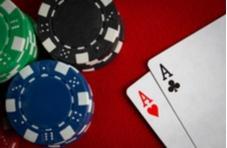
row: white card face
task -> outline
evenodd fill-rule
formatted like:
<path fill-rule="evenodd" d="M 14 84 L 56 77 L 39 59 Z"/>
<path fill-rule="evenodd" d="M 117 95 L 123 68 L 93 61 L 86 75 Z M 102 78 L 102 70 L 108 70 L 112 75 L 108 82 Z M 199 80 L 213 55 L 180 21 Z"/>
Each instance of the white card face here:
<path fill-rule="evenodd" d="M 127 89 L 127 94 L 130 99 L 151 127 L 157 134 L 159 137 L 168 148 L 194 148 L 193 144 L 174 113 L 168 103 L 166 99 L 163 95 L 157 84 L 153 78 L 150 72 L 146 74 Z"/>
<path fill-rule="evenodd" d="M 226 52 L 225 37 L 225 15 L 217 20 L 168 49 L 157 56 L 151 59 L 148 63 L 149 68 L 153 76 L 160 88 L 186 129 L 196 147 L 201 148 L 225 148 L 225 136 L 226 124 L 225 120 L 226 96 L 225 92 L 226 88 L 225 84 L 226 80 L 225 75 L 225 58 Z"/>

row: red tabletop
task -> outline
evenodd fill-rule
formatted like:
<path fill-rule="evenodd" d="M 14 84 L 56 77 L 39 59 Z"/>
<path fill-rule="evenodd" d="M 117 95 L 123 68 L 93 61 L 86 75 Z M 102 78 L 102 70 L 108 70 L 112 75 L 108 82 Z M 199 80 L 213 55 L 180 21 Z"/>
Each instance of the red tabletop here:
<path fill-rule="evenodd" d="M 153 57 L 170 46 L 211 22 L 225 13 L 225 0 L 138 0 L 116 0 L 115 2 L 121 15 L 122 16 L 125 28 L 125 39 L 122 51 L 118 57 L 108 65 L 94 72 L 84 74 L 93 89 L 95 104 L 95 112 L 92 124 L 86 135 L 85 135 L 78 141 L 71 144 L 65 147 L 72 148 L 92 148 L 96 147 L 101 148 L 115 148 L 124 147 L 133 148 L 142 147 L 157 148 L 164 147 L 161 142 L 136 109 L 126 95 L 126 88 L 148 71 L 147 63 L 149 59 Z M 40 4 L 40 0 L 14 0 L 15 3 L 23 10 L 35 18 L 38 8 Z M 21 139 L 20 144 L 20 148 L 36 148 L 40 147 Z"/>

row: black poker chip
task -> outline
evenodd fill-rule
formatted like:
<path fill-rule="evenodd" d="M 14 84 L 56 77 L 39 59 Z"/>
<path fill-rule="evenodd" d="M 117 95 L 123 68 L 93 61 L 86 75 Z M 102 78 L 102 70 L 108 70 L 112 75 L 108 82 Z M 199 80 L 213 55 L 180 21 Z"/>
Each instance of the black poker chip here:
<path fill-rule="evenodd" d="M 94 71 L 99 68 L 102 67 L 107 64 L 111 62 L 120 52 L 122 48 L 125 34 L 124 33 L 124 26 L 122 21 L 119 15 L 119 34 L 118 38 L 115 42 L 114 47 L 110 50 L 109 51 L 106 55 L 104 55 L 98 59 L 95 60 L 95 61 L 88 63 L 85 64 L 80 67 L 81 70 L 85 72 L 92 71 Z"/>
<path fill-rule="evenodd" d="M 73 65 L 79 69 L 86 69 L 93 66 L 94 61 L 100 61 L 101 58 L 109 54 L 110 50 L 115 49 L 118 43 L 119 37 L 119 18 L 118 13 L 114 4 L 111 0 L 54 0 L 44 0 L 40 7 L 38 14 L 39 15 L 37 31 L 38 29 L 38 36 L 41 41 L 43 46 L 53 58 Z M 82 66 L 87 65 L 89 66 Z"/>

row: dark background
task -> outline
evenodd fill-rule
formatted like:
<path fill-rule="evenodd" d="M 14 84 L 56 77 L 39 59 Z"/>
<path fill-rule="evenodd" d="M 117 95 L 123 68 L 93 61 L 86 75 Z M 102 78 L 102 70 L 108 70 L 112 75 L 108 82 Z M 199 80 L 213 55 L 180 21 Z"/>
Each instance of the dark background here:
<path fill-rule="evenodd" d="M 126 88 L 148 71 L 147 64 L 148 60 L 167 48 L 221 16 L 225 13 L 225 0 L 140 0 L 115 0 L 116 5 L 122 17 L 125 28 L 125 41 L 120 55 L 109 64 L 94 72 L 84 73 L 94 92 L 95 108 L 95 112 L 92 124 L 86 135 L 85 135 L 78 141 L 71 144 L 65 147 L 92 148 L 96 147 L 101 148 L 117 148 L 122 147 L 135 148 L 139 147 L 150 148 L 159 148 L 163 147 L 161 142 L 139 113 L 137 111 L 126 95 Z M 20 8 L 35 19 L 37 18 L 37 13 L 41 0 L 13 0 Z M 29 143 L 22 139 L 17 137 L 20 148 L 35 148 L 41 147 Z M 4 86 L 1 85 L 1 98 L 4 93 Z"/>

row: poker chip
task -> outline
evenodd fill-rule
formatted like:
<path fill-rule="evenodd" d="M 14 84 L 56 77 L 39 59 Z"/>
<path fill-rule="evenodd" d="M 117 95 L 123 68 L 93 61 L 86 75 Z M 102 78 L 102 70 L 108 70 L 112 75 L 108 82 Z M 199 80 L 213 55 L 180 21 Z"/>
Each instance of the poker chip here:
<path fill-rule="evenodd" d="M 117 40 L 115 42 L 114 47 L 107 53 L 109 54 L 104 55 L 104 56 L 89 63 L 84 64 L 81 68 L 82 71 L 87 72 L 94 71 L 99 68 L 107 64 L 113 60 L 120 52 L 122 48 L 124 39 L 124 29 L 122 21 L 119 16 L 120 21 L 119 24 L 119 36 Z"/>
<path fill-rule="evenodd" d="M 82 75 L 76 69 L 71 66 L 57 61 L 45 60 L 37 62 L 25 67 L 12 81 L 7 92 L 6 107 L 7 116 L 11 124 L 18 134 L 27 140 L 33 143 L 47 145 L 54 145 L 58 143 L 62 143 L 80 135 L 80 131 L 82 131 L 91 118 L 93 103 L 90 90 L 88 84 Z"/>
<path fill-rule="evenodd" d="M 8 82 L 10 84 L 6 93 L 5 104 L 6 117 L 10 126 L 1 126 L 6 129 L 9 127 L 21 137 L 32 143 L 39 144 L 45 147 L 63 147 L 68 144 L 78 140 L 86 133 L 92 123 L 92 119 L 95 107 L 92 90 L 89 84 L 83 76 L 78 70 L 85 72 L 97 70 L 112 61 L 121 51 L 124 40 L 124 29 L 122 21 L 113 1 L 109 0 L 43 0 L 38 12 L 38 21 L 37 23 L 29 16 L 25 14 L 10 0 L 0 0 L 0 26 L 1 30 L 0 37 L 0 83 Z M 19 147 L 18 137 L 13 132 L 11 140 L 6 138 L 7 134 L 1 134 L 1 127 L 0 129 L 0 146 L 3 141 L 3 147 Z M 34 61 L 38 58 L 39 59 L 55 59 L 49 60 Z M 40 42 L 35 41 L 38 36 Z M 38 46 L 42 44 L 42 48 Z"/>
<path fill-rule="evenodd" d="M 0 5 L 0 18 L 4 24 L 5 27 L 3 27 L 4 33 L 5 36 L 0 36 L 5 39 L 4 45 L 2 47 L 1 53 L 0 72 L 5 72 L 13 68 L 11 67 L 15 67 L 16 63 L 17 60 L 22 57 L 23 53 L 26 43 L 26 23 L 24 19 L 24 17 L 20 11 L 11 1 L 7 0 L 1 0 Z"/>
<path fill-rule="evenodd" d="M 115 47 L 117 43 L 119 36 L 119 17 L 116 9 L 114 3 L 110 0 L 72 0 L 62 1 L 44 0 L 40 7 L 38 14 L 39 18 L 37 27 L 38 29 L 38 36 L 42 43 L 44 47 L 51 55 L 55 59 L 71 64 L 80 69 L 84 69 L 84 65 L 93 63 L 109 53 L 109 51 Z"/>
<path fill-rule="evenodd" d="M 90 126 L 92 122 L 92 118 L 94 113 L 95 105 L 93 99 L 93 95 L 92 90 L 89 84 L 87 85 L 86 86 L 86 87 L 89 91 L 89 97 L 90 97 L 92 102 L 91 105 L 91 111 L 89 112 L 88 113 L 84 123 L 85 123 L 84 125 L 78 133 L 74 136 L 68 140 L 63 141 L 58 143 L 56 143 L 53 145 L 51 145 L 47 146 L 51 148 L 56 147 L 64 147 L 64 145 L 71 143 L 78 140 L 86 133 Z M 88 83 L 87 82 L 84 78 L 84 83 Z"/>
<path fill-rule="evenodd" d="M 92 118 L 94 113 L 94 102 L 92 102 L 92 106 L 91 109 L 92 107 L 91 111 L 92 110 L 88 115 L 86 121 L 85 119 L 85 123 L 81 130 L 74 136 L 68 140 L 57 143 L 53 145 L 49 145 L 48 147 L 64 147 L 66 145 L 78 140 L 86 133 L 90 126 L 92 122 Z"/>
<path fill-rule="evenodd" d="M 22 69 L 27 64 L 35 59 L 37 55 L 37 49 L 36 40 L 34 32 L 34 28 L 33 28 L 31 23 L 28 19 L 18 7 L 12 2 L 8 0 L 0 0 L 0 26 L 3 32 L 0 36 L 1 40 L 0 47 L 0 83 L 2 83 L 8 80 L 18 73 L 18 71 Z"/>
<path fill-rule="evenodd" d="M 0 82 L 3 81 L 7 80 L 13 76 L 17 73 L 27 64 L 35 60 L 37 55 L 36 38 L 34 32 L 33 34 L 33 30 L 31 24 L 28 23 L 31 23 L 27 20 L 26 19 L 28 26 L 27 25 L 28 31 L 28 35 L 26 39 L 26 44 L 24 49 L 24 53 L 20 59 L 16 61 L 18 62 L 17 66 L 12 69 L 8 74 L 6 72 L 5 75 L 7 74 L 7 77 L 5 78 L 1 76 L 0 77 Z"/>

